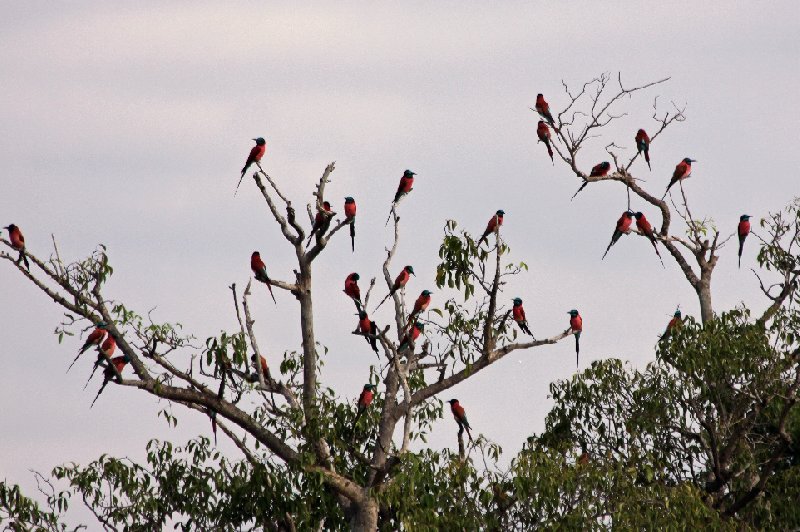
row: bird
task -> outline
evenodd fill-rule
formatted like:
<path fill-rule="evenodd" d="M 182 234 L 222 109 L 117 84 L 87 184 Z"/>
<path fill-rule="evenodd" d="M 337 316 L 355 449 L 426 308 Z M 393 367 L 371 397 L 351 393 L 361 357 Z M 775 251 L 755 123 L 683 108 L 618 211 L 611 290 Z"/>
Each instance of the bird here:
<path fill-rule="evenodd" d="M 359 318 L 358 329 L 360 333 L 364 335 L 368 343 L 376 354 L 379 353 L 377 345 L 377 326 L 375 322 L 370 320 L 366 312 L 363 310 L 359 312 Z"/>
<path fill-rule="evenodd" d="M 522 331 L 532 337 L 534 336 L 530 330 L 526 318 L 524 309 L 522 304 L 523 302 L 521 298 L 518 297 L 513 299 L 513 307 L 512 312 L 514 320 Z"/>
<path fill-rule="evenodd" d="M 99 346 L 108 332 L 106 329 L 107 325 L 105 322 L 99 322 L 94 330 L 89 334 L 74 360 L 70 365 L 67 371 L 69 371 L 74 364 L 82 354 L 86 352 L 91 346 Z"/>
<path fill-rule="evenodd" d="M 362 304 L 360 297 L 360 289 L 357 282 L 360 278 L 359 274 L 354 272 L 347 276 L 345 283 L 344 293 L 353 299 L 355 303 L 357 311 L 361 311 Z"/>
<path fill-rule="evenodd" d="M 501 209 L 496 212 L 489 221 L 485 230 L 483 234 L 479 240 L 477 245 L 480 246 L 482 242 L 487 240 L 489 234 L 493 233 L 497 228 L 503 224 L 503 219 L 505 212 Z"/>
<path fill-rule="evenodd" d="M 350 225 L 350 231 L 352 251 L 354 252 L 355 227 L 356 205 L 355 200 L 351 197 L 346 197 L 345 200 L 344 209 L 346 220 Z"/>
<path fill-rule="evenodd" d="M 430 303 L 431 299 L 431 292 L 427 289 L 422 291 L 415 302 L 413 309 L 409 317 L 410 320 L 427 309 Z"/>
<path fill-rule="evenodd" d="M 398 352 L 402 352 L 404 350 L 409 348 L 413 351 L 416 341 L 424 330 L 424 324 L 418 321 L 414 323 L 414 324 L 411 330 L 405 334 L 400 343 L 398 347 Z"/>
<path fill-rule="evenodd" d="M 697 161 L 687 157 L 677 164 L 670 181 L 662 198 L 662 200 L 665 198 L 669 190 L 674 184 L 691 176 L 692 167 L 692 163 Z"/>
<path fill-rule="evenodd" d="M 259 163 L 266 151 L 266 143 L 265 138 L 259 137 L 254 139 L 256 146 L 252 147 L 245 164 L 241 171 L 241 176 L 235 192 L 235 196 L 246 172 L 253 163 Z"/>
<path fill-rule="evenodd" d="M 579 340 L 582 330 L 582 318 L 579 313 L 577 309 L 573 309 L 568 312 L 570 316 L 570 329 L 574 335 L 576 343 L 576 368 L 579 367 Z"/>
<path fill-rule="evenodd" d="M 658 249 L 654 231 L 651 225 L 642 212 L 636 212 L 634 216 L 636 220 L 636 226 L 638 230 L 650 240 L 658 257 L 663 265 L 663 260 Z"/>
<path fill-rule="evenodd" d="M 413 190 L 414 176 L 416 173 L 410 170 L 406 169 L 400 181 L 395 197 L 393 201 L 394 204 L 398 203 L 401 198 L 409 193 Z"/>
<path fill-rule="evenodd" d="M 644 129 L 639 129 L 636 135 L 635 140 L 637 148 L 637 153 L 643 153 L 649 169 L 652 170 L 650 163 L 649 149 L 650 139 Z"/>
<path fill-rule="evenodd" d="M 266 360 L 262 355 L 258 358 L 260 359 L 261 373 L 266 381 L 271 381 L 271 377 L 268 365 Z M 256 365 L 256 360 L 257 354 L 252 354 L 250 359 L 254 369 L 254 374 L 252 378 L 253 382 L 258 382 L 259 378 L 258 372 L 258 368 Z"/>
<path fill-rule="evenodd" d="M 314 223 L 312 225 L 312 230 L 310 234 L 306 245 L 310 244 L 311 241 L 315 234 L 321 237 L 326 233 L 330 225 L 331 219 L 333 215 L 331 211 L 331 206 L 328 201 L 324 201 L 322 205 L 323 210 L 316 212 Z"/>
<path fill-rule="evenodd" d="M 604 259 L 610 249 L 619 239 L 624 234 L 630 234 L 630 227 L 633 221 L 633 217 L 634 213 L 630 211 L 625 211 L 617 222 L 615 229 L 612 235 L 612 238 L 601 260 Z"/>
<path fill-rule="evenodd" d="M 535 108 L 538 113 L 552 125 L 554 126 L 554 122 L 552 114 L 551 115 L 549 104 L 544 100 L 543 94 L 539 93 L 536 98 Z"/>
<path fill-rule="evenodd" d="M 30 265 L 25 253 L 25 239 L 19 227 L 14 224 L 9 224 L 11 225 L 3 227 L 9 231 L 9 238 L 12 248 L 19 251 L 19 257 L 15 263 L 18 264 L 22 261 L 27 269 L 30 270 Z"/>
<path fill-rule="evenodd" d="M 739 269 L 741 266 L 741 258 L 744 244 L 746 237 L 750 234 L 751 225 L 749 219 L 752 216 L 748 215 L 741 215 L 737 230 L 739 241 L 738 257 L 738 261 Z"/>
<path fill-rule="evenodd" d="M 365 384 L 361 392 L 357 401 L 357 405 L 358 409 L 355 417 L 353 423 L 353 428 L 355 428 L 357 421 L 366 410 L 369 406 L 373 400 L 375 387 L 374 385 L 367 383 L 369 384 Z"/>
<path fill-rule="evenodd" d="M 266 284 L 269 290 L 271 297 L 276 305 L 276 301 L 271 286 L 272 286 L 272 282 L 267 273 L 266 266 L 260 256 L 260 251 L 254 251 L 251 256 L 251 269 L 254 273 L 256 280 Z"/>
<path fill-rule="evenodd" d="M 680 328 L 682 324 L 682 314 L 680 309 L 678 308 L 673 315 L 659 341 L 666 341 L 669 339 L 673 332 Z"/>
<path fill-rule="evenodd" d="M 549 156 L 553 162 L 553 151 L 551 145 L 551 133 L 547 125 L 543 120 L 539 120 L 537 128 L 537 135 L 540 141 L 544 143 L 547 149 Z"/>
<path fill-rule="evenodd" d="M 596 165 L 592 168 L 590 172 L 589 177 L 603 177 L 607 175 L 610 170 L 611 166 L 607 160 Z M 572 196 L 571 200 L 575 198 L 589 183 L 589 179 L 584 179 L 582 184 L 576 192 Z"/>
<path fill-rule="evenodd" d="M 94 364 L 89 378 L 84 388 L 84 390 L 93 377 L 97 369 L 102 365 L 107 365 L 112 358 L 116 348 L 116 339 L 109 333 L 101 345 L 99 346 L 97 359 Z"/>
<path fill-rule="evenodd" d="M 467 419 L 464 408 L 459 403 L 458 399 L 451 399 L 447 402 L 451 405 L 451 411 L 459 427 L 459 437 L 466 429 L 470 442 L 473 442 L 472 436 L 470 431 L 471 427 Z"/>
<path fill-rule="evenodd" d="M 414 269 L 412 265 L 407 265 L 401 271 L 396 278 L 392 287 L 387 295 L 378 305 L 375 309 L 377 311 L 380 307 L 389 297 L 393 295 L 399 290 L 405 287 L 405 286 L 409 280 L 411 275 L 415 275 Z"/>
<path fill-rule="evenodd" d="M 105 388 L 109 381 L 113 379 L 120 383 L 121 383 L 121 374 L 126 365 L 131 361 L 127 354 L 122 356 L 114 357 L 104 369 L 103 375 L 105 376 L 102 384 L 90 407 L 91 409 Z"/>

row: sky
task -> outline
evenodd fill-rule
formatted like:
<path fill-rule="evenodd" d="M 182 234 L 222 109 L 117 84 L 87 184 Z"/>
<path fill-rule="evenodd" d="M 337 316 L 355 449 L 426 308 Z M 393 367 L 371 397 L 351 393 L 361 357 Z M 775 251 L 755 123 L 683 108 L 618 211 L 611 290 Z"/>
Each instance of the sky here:
<path fill-rule="evenodd" d="M 434 291 L 438 248 L 447 218 L 477 234 L 497 208 L 506 210 L 503 236 L 512 249 L 510 260 L 527 262 L 531 270 L 509 284 L 502 297 L 522 296 L 533 333 L 550 337 L 568 327 L 567 310 L 578 307 L 584 319 L 581 367 L 595 360 L 618 356 L 639 369 L 654 359 L 654 344 L 678 304 L 687 314 L 700 315 L 696 297 L 672 259 L 662 269 L 647 241 L 626 236 L 600 261 L 625 202 L 625 189 L 615 183 L 593 184 L 571 203 L 578 181 L 562 163 L 552 166 L 536 136 L 535 94 L 543 92 L 555 111 L 567 103 L 561 80 L 575 87 L 605 72 L 620 73 L 627 86 L 669 77 L 669 81 L 623 102 L 618 109 L 628 113 L 582 149 L 577 162 L 586 171 L 607 157 L 603 146 L 614 140 L 632 153 L 637 128 L 654 129 L 652 99 L 686 106 L 686 121 L 669 128 L 652 146 L 652 173 L 639 161 L 632 168 L 647 189 L 661 194 L 677 162 L 687 155 L 698 160 L 686 188 L 695 215 L 711 217 L 724 235 L 734 232 L 740 213 L 759 218 L 786 205 L 797 195 L 796 160 L 800 42 L 796 2 L 556 2 L 316 3 L 228 2 L 49 3 L 5 2 L 0 27 L 0 159 L 0 222 L 20 225 L 31 253 L 47 258 L 54 233 L 62 258 L 75 261 L 105 243 L 114 271 L 105 295 L 162 321 L 179 322 L 199 339 L 237 328 L 228 285 L 248 282 L 250 252 L 259 248 L 273 277 L 291 281 L 294 256 L 249 177 L 233 198 L 239 171 L 255 136 L 268 139 L 264 166 L 297 205 L 306 205 L 326 164 L 337 161 L 326 196 L 335 206 L 354 195 L 359 205 L 355 254 L 342 231 L 315 264 L 316 336 L 330 350 L 321 378 L 344 398 L 355 400 L 375 357 L 353 330 L 352 305 L 341 292 L 345 275 L 357 270 L 366 281 L 379 273 L 392 233 L 382 225 L 403 169 L 418 172 L 413 194 L 401 206 L 401 240 L 393 270 L 412 263 L 418 274 L 408 290 L 433 289 L 435 307 L 445 300 Z M 52 333 L 63 313 L 4 260 L 0 265 L 0 427 L 0 477 L 34 491 L 31 469 L 45 472 L 65 462 L 87 463 L 104 453 L 141 459 L 152 436 L 180 442 L 209 431 L 207 418 L 175 408 L 180 420 L 175 430 L 155 415 L 165 405 L 132 389 L 108 388 L 93 409 L 89 408 L 99 381 L 82 390 L 91 365 L 87 358 L 65 373 L 82 340 L 67 337 L 60 346 Z M 440 397 L 459 397 L 475 430 L 501 445 L 510 460 L 528 436 L 542 430 L 549 407 L 548 385 L 574 375 L 574 344 L 568 341 L 511 355 Z M 717 313 L 743 302 L 757 310 L 767 306 L 750 268 L 755 266 L 756 239 L 749 240 L 739 271 L 734 241 L 723 249 L 711 288 Z M 275 368 L 283 351 L 300 345 L 297 303 L 286 292 L 276 291 L 278 306 L 257 289 L 252 302 L 259 342 Z M 449 414 L 435 426 L 431 447 L 455 446 L 455 425 Z M 658 212 L 634 199 L 657 226 Z M 388 304 L 374 317 L 379 323 L 390 319 Z"/>

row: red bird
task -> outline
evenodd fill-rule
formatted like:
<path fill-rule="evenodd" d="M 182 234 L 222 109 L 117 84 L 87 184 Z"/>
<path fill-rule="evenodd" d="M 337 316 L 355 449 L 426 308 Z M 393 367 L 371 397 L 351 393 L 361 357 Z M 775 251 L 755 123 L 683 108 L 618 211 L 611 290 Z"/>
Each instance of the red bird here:
<path fill-rule="evenodd" d="M 414 177 L 415 173 L 407 169 L 406 169 L 400 181 L 393 203 L 397 203 L 403 196 L 409 194 L 413 189 Z"/>
<path fill-rule="evenodd" d="M 267 273 L 266 266 L 260 256 L 260 252 L 254 251 L 251 256 L 251 269 L 255 276 L 256 280 L 266 284 L 273 300 L 276 305 L 276 302 L 273 292 L 271 288 L 272 282 Z"/>
<path fill-rule="evenodd" d="M 487 239 L 489 234 L 493 233 L 497 228 L 503 224 L 504 210 L 498 210 L 494 216 L 490 219 L 484 232 L 478 242 L 478 246 Z"/>
<path fill-rule="evenodd" d="M 413 352 L 416 341 L 424 330 L 424 324 L 420 322 L 415 322 L 410 332 L 405 334 L 400 343 L 398 347 L 398 352 L 402 352 L 403 350 L 411 348 Z"/>
<path fill-rule="evenodd" d="M 244 166 L 241 171 L 241 176 L 236 188 L 235 196 L 246 172 L 253 163 L 259 163 L 266 151 L 266 141 L 260 137 L 252 140 L 256 141 L 256 145 L 251 150 Z"/>
<path fill-rule="evenodd" d="M 356 305 L 357 310 L 360 312 L 361 308 L 360 289 L 357 282 L 360 278 L 359 273 L 352 273 L 346 277 L 344 290 L 345 294 L 352 298 Z"/>
<path fill-rule="evenodd" d="M 662 200 L 665 198 L 670 188 L 676 183 L 690 177 L 692 169 L 692 163 L 697 161 L 686 157 L 677 165 L 673 173 L 672 177 L 662 198 Z"/>
<path fill-rule="evenodd" d="M 322 203 L 323 210 L 316 213 L 314 222 L 312 226 L 312 230 L 310 234 L 306 246 L 310 243 L 314 235 L 324 236 L 330 226 L 330 222 L 333 215 L 331 212 L 331 205 L 327 200 Z"/>
<path fill-rule="evenodd" d="M 648 165 L 648 167 L 651 171 L 650 161 L 649 150 L 650 139 L 644 129 L 639 129 L 636 135 L 635 139 L 637 147 L 637 153 L 644 153 L 644 157 Z"/>
<path fill-rule="evenodd" d="M 576 369 L 579 365 L 579 339 L 581 335 L 582 331 L 582 318 L 577 310 L 573 309 L 567 313 L 571 316 L 570 321 L 570 329 L 574 335 L 576 343 Z"/>
<path fill-rule="evenodd" d="M 410 321 L 414 319 L 417 315 L 421 313 L 427 309 L 430 303 L 431 299 L 431 292 L 427 290 L 423 290 L 420 295 L 415 302 L 412 313 L 409 317 Z"/>
<path fill-rule="evenodd" d="M 405 286 L 409 280 L 411 275 L 415 275 L 414 268 L 410 265 L 408 265 L 403 268 L 396 278 L 392 287 L 387 295 L 379 304 L 375 309 L 377 311 L 380 306 L 391 296 L 393 295 L 399 290 L 405 287 Z"/>
<path fill-rule="evenodd" d="M 671 319 L 666 328 L 660 339 L 662 341 L 666 341 L 670 338 L 671 334 L 681 327 L 682 323 L 682 314 L 680 309 L 676 309 L 672 319 Z"/>
<path fill-rule="evenodd" d="M 112 358 L 116 348 L 116 339 L 109 333 L 106 337 L 105 341 L 100 345 L 98 355 L 86 385 L 90 382 L 93 376 L 100 365 L 107 365 Z"/>
<path fill-rule="evenodd" d="M 536 111 L 545 119 L 551 124 L 549 125 L 554 125 L 554 121 L 550 109 L 549 105 L 544 98 L 542 93 L 537 94 L 535 107 Z"/>
<path fill-rule="evenodd" d="M 514 298 L 513 301 L 513 309 L 512 307 L 513 318 L 523 332 L 533 337 L 533 335 L 528 326 L 528 325 L 524 309 L 522 305 L 522 298 Z"/>
<path fill-rule="evenodd" d="M 548 127 L 544 121 L 540 120 L 537 127 L 537 134 L 539 141 L 543 142 L 546 146 L 548 154 L 553 162 L 553 151 L 551 145 L 551 133 Z"/>
<path fill-rule="evenodd" d="M 457 399 L 452 399 L 447 402 L 451 404 L 451 411 L 459 427 L 459 435 L 460 437 L 463 433 L 465 429 L 471 442 L 473 441 L 470 430 L 471 428 L 466 416 L 464 408 L 462 407 Z"/>
<path fill-rule="evenodd" d="M 748 215 L 741 215 L 737 230 L 739 240 L 738 259 L 740 269 L 741 263 L 741 258 L 744 244 L 746 237 L 750 234 L 751 225 L 749 219 L 752 216 Z"/>
<path fill-rule="evenodd" d="M 270 381 L 271 377 L 268 365 L 266 359 L 262 356 L 259 357 L 260 360 L 261 372 L 264 377 L 266 381 Z M 255 372 L 253 379 L 252 377 L 253 382 L 258 382 L 258 367 L 254 364 L 256 364 L 256 354 L 251 354 L 251 362 L 253 365 Z"/>
<path fill-rule="evenodd" d="M 629 234 L 631 225 L 633 221 L 633 217 L 634 213 L 630 211 L 625 211 L 617 222 L 615 229 L 612 235 L 612 238 L 601 260 L 604 259 L 610 249 L 619 239 L 624 234 Z"/>
<path fill-rule="evenodd" d="M 350 231 L 352 251 L 354 252 L 355 227 L 356 205 L 355 200 L 351 197 L 346 197 L 345 202 L 344 209 L 346 220 L 350 225 Z"/>
<path fill-rule="evenodd" d="M 130 362 L 130 358 L 126 355 L 114 357 L 104 369 L 104 380 L 99 390 L 90 407 L 91 409 L 108 383 L 113 379 L 120 383 L 121 383 L 121 378 L 120 376 L 126 365 Z M 116 369 L 115 371 L 112 367 Z"/>
<path fill-rule="evenodd" d="M 598 164 L 593 167 L 590 173 L 590 177 L 603 177 L 607 175 L 611 167 L 610 163 L 607 160 Z"/>
<path fill-rule="evenodd" d="M 364 335 L 368 343 L 377 355 L 379 353 L 377 345 L 377 326 L 375 322 L 370 320 L 366 312 L 362 310 L 359 314 L 359 320 L 358 329 L 360 333 Z"/>
<path fill-rule="evenodd" d="M 353 431 L 355 427 L 358 420 L 370 405 L 373 400 L 374 396 L 374 392 L 375 386 L 371 384 L 365 384 L 359 397 L 357 403 L 358 410 L 353 422 Z"/>
<path fill-rule="evenodd" d="M 76 361 L 77 361 L 81 354 L 85 353 L 91 346 L 99 346 L 108 332 L 105 328 L 106 326 L 105 322 L 99 322 L 94 330 L 87 338 L 80 350 L 78 354 L 70 365 L 67 371 L 69 371 Z"/>
<path fill-rule="evenodd" d="M 658 257 L 663 265 L 663 261 L 658 250 L 655 235 L 652 226 L 646 218 L 644 214 L 640 212 L 636 212 L 634 216 L 636 219 L 636 226 L 638 230 L 650 240 Z"/>
<path fill-rule="evenodd" d="M 11 224 L 5 227 L 4 228 L 9 230 L 9 238 L 12 248 L 19 251 L 19 257 L 15 263 L 18 264 L 22 261 L 25 265 L 26 269 L 30 270 L 29 262 L 25 254 L 25 239 L 18 226 Z"/>

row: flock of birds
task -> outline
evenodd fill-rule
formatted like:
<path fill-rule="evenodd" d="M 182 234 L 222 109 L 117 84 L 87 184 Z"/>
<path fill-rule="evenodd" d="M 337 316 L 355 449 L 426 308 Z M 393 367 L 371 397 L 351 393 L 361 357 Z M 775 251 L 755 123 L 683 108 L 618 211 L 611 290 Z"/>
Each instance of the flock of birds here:
<path fill-rule="evenodd" d="M 117 343 L 104 322 L 99 322 L 89 335 L 69 368 L 91 347 L 96 346 L 98 353 L 87 386 L 99 367 L 103 367 L 103 382 L 93 402 L 92 407 L 111 379 L 121 382 L 121 374 L 130 359 L 127 355 L 114 357 Z M 378 354 L 377 340 L 378 330 L 375 322 L 371 320 L 361 301 L 358 273 L 352 273 L 345 278 L 344 292 L 355 304 L 359 319 L 356 331 L 364 336 L 372 349 Z M 638 231 L 649 239 L 663 267 L 654 229 L 643 213 L 626 210 L 618 220 L 603 259 L 623 234 L 629 234 L 634 220 Z M 415 342 L 424 331 L 424 323 L 418 319 L 431 303 L 431 291 L 423 290 L 415 302 L 398 348 L 398 354 L 414 349 Z M 537 126 L 538 140 L 543 142 L 552 161 L 554 157 L 550 127 L 557 130 L 548 104 L 541 93 L 536 97 L 535 110 L 542 117 Z M 307 244 L 315 237 L 320 238 L 329 230 L 334 214 L 328 201 L 324 201 L 316 214 Z M 26 269 L 31 270 L 26 254 L 24 237 L 18 225 L 11 224 L 3 229 L 8 229 L 10 245 L 20 253 L 16 264 L 24 263 Z M 246 161 L 235 194 L 249 168 L 254 164 L 260 167 L 260 162 L 266 152 L 265 138 L 257 137 Z M 267 286 L 273 301 L 272 282 L 259 252 L 255 250 L 251 256 L 251 268 L 256 279 Z M 694 160 L 687 157 L 678 163 L 664 193 L 663 200 L 673 185 L 690 177 Z M 387 223 L 399 201 L 413 190 L 415 172 L 405 170 L 397 189 Z M 375 309 L 376 311 L 390 297 L 404 288 L 415 273 L 412 265 L 407 265 L 399 273 L 388 293 Z M 527 321 L 522 299 L 516 296 L 513 300 L 512 317 L 522 332 L 534 338 Z M 576 366 L 579 359 L 579 341 L 583 327 L 582 318 L 576 308 L 568 311 L 570 331 L 575 336 Z M 457 399 L 450 399 L 449 403 L 461 435 L 465 429 L 471 441 L 470 426 L 463 407 Z M 346 197 L 344 207 L 345 220 L 350 226 L 351 245 L 353 252 L 355 247 L 355 231 L 356 203 L 353 197 Z M 365 384 L 357 402 L 358 408 L 353 427 L 374 398 L 375 385 Z M 504 210 L 498 210 L 490 219 L 478 243 L 479 247 L 503 225 Z M 635 137 L 638 154 L 642 154 L 650 169 L 650 139 L 644 129 L 639 129 Z M 739 241 L 739 267 L 745 239 L 750 232 L 750 215 L 741 215 L 737 230 Z M 661 339 L 666 340 L 681 323 L 681 311 L 677 308 Z M 611 171 L 611 163 L 604 161 L 591 168 L 590 177 L 604 177 Z M 266 378 L 271 380 L 266 360 L 260 356 L 260 369 L 255 366 L 256 354 L 251 359 L 255 368 Z M 258 381 L 258 373 L 250 376 L 253 381 Z M 578 192 L 588 184 L 587 180 Z"/>

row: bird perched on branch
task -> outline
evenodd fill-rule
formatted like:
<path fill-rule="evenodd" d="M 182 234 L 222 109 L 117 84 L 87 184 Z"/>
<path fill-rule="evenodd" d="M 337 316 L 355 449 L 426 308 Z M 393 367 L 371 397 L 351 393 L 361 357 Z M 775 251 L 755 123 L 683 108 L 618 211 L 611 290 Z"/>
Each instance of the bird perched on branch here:
<path fill-rule="evenodd" d="M 603 177 L 607 175 L 611 167 L 610 163 L 607 161 L 603 161 L 593 167 L 590 173 L 590 177 Z"/>
<path fill-rule="evenodd" d="M 367 313 L 363 310 L 359 312 L 359 320 L 358 329 L 365 337 L 368 343 L 376 354 L 379 353 L 377 345 L 377 326 L 375 322 L 370 320 Z"/>
<path fill-rule="evenodd" d="M 266 284 L 273 300 L 276 305 L 276 301 L 271 286 L 272 286 L 272 282 L 267 273 L 266 266 L 260 256 L 260 252 L 254 251 L 251 256 L 251 269 L 255 276 L 256 280 Z"/>
<path fill-rule="evenodd" d="M 459 437 L 466 429 L 470 442 L 473 442 L 472 436 L 470 431 L 471 427 L 467 419 L 464 408 L 459 403 L 458 399 L 452 399 L 448 401 L 451 407 L 451 411 L 459 427 Z"/>
<path fill-rule="evenodd" d="M 251 150 L 244 166 L 241 171 L 241 176 L 236 188 L 235 196 L 245 174 L 252 164 L 260 162 L 266 150 L 266 140 L 260 137 L 253 139 L 256 143 L 256 144 Z"/>
<path fill-rule="evenodd" d="M 375 386 L 371 384 L 365 384 L 361 392 L 357 401 L 357 412 L 353 422 L 352 429 L 350 430 L 354 431 L 358 420 L 370 405 L 374 398 L 374 394 Z"/>
<path fill-rule="evenodd" d="M 430 303 L 431 299 L 431 292 L 428 290 L 423 290 L 415 302 L 412 312 L 409 317 L 410 320 L 414 320 L 412 319 L 427 309 Z"/>
<path fill-rule="evenodd" d="M 681 327 L 682 323 L 682 314 L 680 309 L 678 308 L 669 322 L 665 330 L 660 339 L 660 341 L 667 341 L 675 331 Z"/>
<path fill-rule="evenodd" d="M 411 349 L 413 351 L 416 341 L 424 330 L 424 324 L 418 321 L 414 323 L 414 324 L 410 331 L 405 334 L 400 343 L 398 347 L 398 351 L 399 353 L 407 349 Z"/>
<path fill-rule="evenodd" d="M 362 305 L 360 297 L 360 289 L 357 283 L 360 278 L 359 274 L 354 272 L 347 276 L 345 282 L 344 289 L 344 293 L 354 300 L 356 307 L 357 311 L 360 312 L 362 308 Z"/>
<path fill-rule="evenodd" d="M 260 360 L 261 372 L 267 382 L 271 380 L 270 371 L 266 359 L 262 356 L 259 357 Z M 255 373 L 252 378 L 253 382 L 258 382 L 258 366 L 256 366 L 256 360 L 257 354 L 253 353 L 250 359 Z"/>
<path fill-rule="evenodd" d="M 314 222 L 312 226 L 312 230 L 310 234 L 306 245 L 310 244 L 311 240 L 315 235 L 319 235 L 321 238 L 326 233 L 330 225 L 332 216 L 331 207 L 330 203 L 328 201 L 324 201 L 322 205 L 323 210 L 319 211 L 316 213 Z"/>
<path fill-rule="evenodd" d="M 692 163 L 697 161 L 687 157 L 677 164 L 671 179 L 663 196 L 662 195 L 662 200 L 664 199 L 672 186 L 676 183 L 690 177 L 692 169 Z"/>
<path fill-rule="evenodd" d="M 530 330 L 528 326 L 527 320 L 525 315 L 525 311 L 522 304 L 523 303 L 522 299 L 518 297 L 513 299 L 513 303 L 512 314 L 514 320 L 522 331 L 532 337 L 534 336 Z"/>
<path fill-rule="evenodd" d="M 629 234 L 631 225 L 633 221 L 633 211 L 625 211 L 617 222 L 615 229 L 612 235 L 612 238 L 601 260 L 604 259 L 610 249 L 619 239 L 624 234 Z"/>
<path fill-rule="evenodd" d="M 414 269 L 411 265 L 407 265 L 401 271 L 396 278 L 392 287 L 387 295 L 378 305 L 375 309 L 377 311 L 380 307 L 387 299 L 395 294 L 399 290 L 405 287 L 405 286 L 409 280 L 411 275 L 415 275 Z"/>
<path fill-rule="evenodd" d="M 351 197 L 346 197 L 344 207 L 345 219 L 350 225 L 350 231 L 352 251 L 354 252 L 355 226 L 356 208 L 356 204 L 355 200 Z"/>
<path fill-rule="evenodd" d="M 637 149 L 637 153 L 641 154 L 643 153 L 649 169 L 652 170 L 650 164 L 649 147 L 650 143 L 650 139 L 644 129 L 639 129 L 637 133 L 635 138 Z"/>
<path fill-rule="evenodd" d="M 406 169 L 401 179 L 393 201 L 394 204 L 398 203 L 401 198 L 409 193 L 413 190 L 414 177 L 416 173 L 410 170 Z"/>
<path fill-rule="evenodd" d="M 106 328 L 107 324 L 104 322 L 99 322 L 94 330 L 89 334 L 74 360 L 70 365 L 67 371 L 69 371 L 74 364 L 82 354 L 86 352 L 91 346 L 99 346 L 108 332 Z"/>
<path fill-rule="evenodd" d="M 109 333 L 106 338 L 100 346 L 98 350 L 98 355 L 84 389 L 92 379 L 97 369 L 102 365 L 107 366 L 111 360 L 116 349 L 116 339 Z"/>
<path fill-rule="evenodd" d="M 579 313 L 577 309 L 573 309 L 568 312 L 570 316 L 570 329 L 575 337 L 576 357 L 576 368 L 579 367 L 579 341 L 582 331 L 582 318 Z"/>
<path fill-rule="evenodd" d="M 114 357 L 104 369 L 103 373 L 104 379 L 100 388 L 90 407 L 91 409 L 105 388 L 109 381 L 113 379 L 120 383 L 122 382 L 120 376 L 124 368 L 132 360 L 126 355 Z"/>
<path fill-rule="evenodd" d="M 493 233 L 497 228 L 503 224 L 504 210 L 498 210 L 494 216 L 490 219 L 485 230 L 483 234 L 479 240 L 477 245 L 480 246 L 482 242 L 486 241 L 489 234 Z"/>
<path fill-rule="evenodd" d="M 9 231 L 9 240 L 13 249 L 17 250 L 19 252 L 19 256 L 15 263 L 18 264 L 22 261 L 27 269 L 30 270 L 30 265 L 25 253 L 25 239 L 19 227 L 14 224 L 9 224 L 11 225 L 3 227 Z"/>
<path fill-rule="evenodd" d="M 738 261 L 739 269 L 741 266 L 741 258 L 744 244 L 745 240 L 750 233 L 751 225 L 750 220 L 749 222 L 750 215 L 741 215 L 737 230 L 739 242 L 738 257 Z"/>
<path fill-rule="evenodd" d="M 640 212 L 636 212 L 634 216 L 636 220 L 636 226 L 638 230 L 650 240 L 658 257 L 663 265 L 663 260 L 661 257 L 657 247 L 657 243 L 654 231 L 652 226 L 646 218 L 644 214 Z"/>
<path fill-rule="evenodd" d="M 537 134 L 539 141 L 543 142 L 547 149 L 547 150 L 552 162 L 554 157 L 553 152 L 551 145 L 551 133 L 546 123 L 542 120 L 539 120 L 537 128 Z"/>
<path fill-rule="evenodd" d="M 550 107 L 548 103 L 544 98 L 542 93 L 538 93 L 536 99 L 535 108 L 538 113 L 552 126 L 554 126 L 554 120 L 552 115 L 550 111 Z"/>

